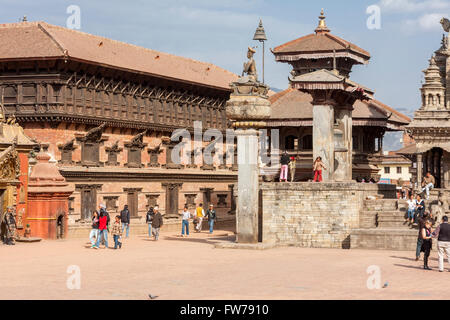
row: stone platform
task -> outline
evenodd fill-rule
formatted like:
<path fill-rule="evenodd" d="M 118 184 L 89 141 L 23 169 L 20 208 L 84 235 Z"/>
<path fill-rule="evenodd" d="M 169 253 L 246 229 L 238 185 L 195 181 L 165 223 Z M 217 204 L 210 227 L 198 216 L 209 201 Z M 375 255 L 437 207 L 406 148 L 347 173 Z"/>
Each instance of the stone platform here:
<path fill-rule="evenodd" d="M 294 183 L 262 183 L 260 187 L 262 200 L 260 211 L 260 220 L 262 224 L 260 239 L 262 243 L 269 244 L 292 245 L 306 247 L 339 248 L 350 248 L 350 236 L 351 230 L 359 228 L 360 220 L 360 213 L 364 206 L 364 200 L 370 197 L 381 199 L 395 197 L 395 186 L 382 184 L 371 184 L 351 182 L 337 182 L 321 183 L 298 182 Z"/>

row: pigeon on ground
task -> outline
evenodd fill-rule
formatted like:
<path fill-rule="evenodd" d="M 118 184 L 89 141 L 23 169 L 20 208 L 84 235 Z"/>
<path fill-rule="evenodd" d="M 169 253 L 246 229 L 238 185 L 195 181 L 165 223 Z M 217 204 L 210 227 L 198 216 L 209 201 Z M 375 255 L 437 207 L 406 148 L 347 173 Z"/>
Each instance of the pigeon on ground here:
<path fill-rule="evenodd" d="M 388 286 L 388 282 L 385 282 L 383 286 L 383 288 L 389 287 Z"/>
<path fill-rule="evenodd" d="M 154 299 L 158 298 L 160 296 L 154 296 L 150 294 L 148 294 L 149 298 L 153 300 Z"/>

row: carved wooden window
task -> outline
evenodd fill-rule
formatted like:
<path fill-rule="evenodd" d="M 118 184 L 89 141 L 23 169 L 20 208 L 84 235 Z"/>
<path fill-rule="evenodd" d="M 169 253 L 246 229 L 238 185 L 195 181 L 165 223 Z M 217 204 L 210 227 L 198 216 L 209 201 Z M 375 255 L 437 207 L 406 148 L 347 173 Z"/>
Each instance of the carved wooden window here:
<path fill-rule="evenodd" d="M 92 216 L 93 211 L 97 209 L 97 191 L 101 189 L 101 185 L 96 184 L 94 185 L 76 185 L 76 190 L 80 191 L 81 197 L 81 220 L 90 220 Z"/>
<path fill-rule="evenodd" d="M 76 147 L 74 144 L 74 139 L 72 139 L 72 140 L 64 144 L 59 146 L 58 149 L 60 150 L 61 154 L 61 158 L 60 163 L 63 164 L 71 164 L 73 163 L 72 158 L 72 154 Z"/>
<path fill-rule="evenodd" d="M 186 204 L 187 205 L 189 209 L 194 208 L 196 207 L 195 198 L 196 200 L 197 194 L 195 193 L 191 194 L 185 194 Z"/>
<path fill-rule="evenodd" d="M 145 136 L 146 132 L 147 131 L 144 131 L 134 136 L 130 142 L 125 143 L 125 147 L 128 149 L 128 157 L 127 166 L 130 167 L 135 168 L 139 168 L 143 166 L 141 157 L 142 149 L 148 144 L 143 142 L 143 137 Z"/>
<path fill-rule="evenodd" d="M 61 102 L 62 100 L 62 86 L 58 84 L 54 84 L 52 85 L 53 97 L 53 101 L 56 102 Z"/>
<path fill-rule="evenodd" d="M 35 84 L 24 84 L 22 87 L 22 98 L 24 103 L 35 103 L 36 101 L 36 88 Z"/>
<path fill-rule="evenodd" d="M 147 210 L 151 207 L 154 207 L 158 205 L 158 200 L 160 196 L 159 194 L 148 194 L 146 195 L 147 201 L 147 206 L 146 204 Z"/>
<path fill-rule="evenodd" d="M 313 142 L 312 135 L 305 135 L 302 139 L 303 150 L 312 150 L 313 148 Z"/>
<path fill-rule="evenodd" d="M 118 212 L 118 200 L 119 196 L 104 196 L 103 198 L 108 212 Z"/>
<path fill-rule="evenodd" d="M 101 164 L 99 160 L 99 152 L 100 146 L 104 140 L 102 137 L 103 130 L 107 124 L 103 124 L 90 130 L 83 136 L 78 136 L 77 139 L 81 144 L 82 147 L 81 152 L 81 164 L 87 166 L 98 166 Z"/>
<path fill-rule="evenodd" d="M 217 194 L 218 201 L 217 206 L 220 207 L 226 207 L 227 205 L 226 199 L 228 195 L 229 194 Z"/>
<path fill-rule="evenodd" d="M 6 86 L 4 90 L 4 103 L 17 103 L 17 90 L 16 86 Z"/>

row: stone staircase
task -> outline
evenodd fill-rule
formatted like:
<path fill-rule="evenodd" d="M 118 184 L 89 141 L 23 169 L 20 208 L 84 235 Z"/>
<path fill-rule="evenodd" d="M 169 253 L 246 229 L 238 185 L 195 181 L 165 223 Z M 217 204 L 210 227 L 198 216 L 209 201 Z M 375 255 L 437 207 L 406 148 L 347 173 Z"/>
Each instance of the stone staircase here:
<path fill-rule="evenodd" d="M 414 250 L 416 246 L 418 230 L 410 227 L 405 219 L 405 215 L 407 210 L 407 205 L 406 200 L 390 199 L 379 199 L 375 200 L 364 200 L 363 210 L 360 213 L 360 225 L 358 229 L 353 229 L 350 236 L 350 248 L 373 249 L 406 250 Z"/>

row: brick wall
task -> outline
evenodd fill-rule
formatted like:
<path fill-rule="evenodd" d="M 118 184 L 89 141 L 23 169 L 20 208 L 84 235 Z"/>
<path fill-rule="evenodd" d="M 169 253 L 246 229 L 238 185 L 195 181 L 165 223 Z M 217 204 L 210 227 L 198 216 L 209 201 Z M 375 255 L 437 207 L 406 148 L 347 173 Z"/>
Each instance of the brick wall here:
<path fill-rule="evenodd" d="M 395 186 L 348 182 L 350 183 L 265 183 L 261 184 L 262 209 L 262 242 L 267 243 L 274 243 L 287 244 L 308 247 L 344 248 L 350 247 L 350 234 L 352 229 L 360 227 L 360 212 L 363 208 L 363 200 L 369 195 L 379 196 L 382 194 L 387 196 L 395 194 Z"/>

